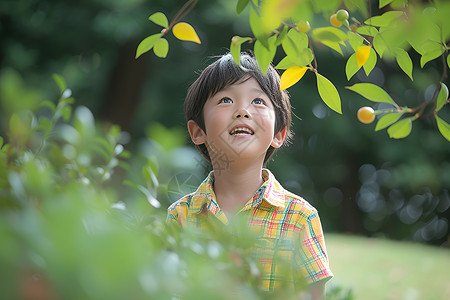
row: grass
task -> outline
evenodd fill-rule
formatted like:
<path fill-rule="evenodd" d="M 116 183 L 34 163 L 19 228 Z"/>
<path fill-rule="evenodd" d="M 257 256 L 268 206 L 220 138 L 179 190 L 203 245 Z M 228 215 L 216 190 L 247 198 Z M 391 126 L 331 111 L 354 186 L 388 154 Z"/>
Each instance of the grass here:
<path fill-rule="evenodd" d="M 327 285 L 337 284 L 352 291 L 355 299 L 375 299 L 379 300 L 388 299 L 404 299 L 413 300 L 425 299 L 429 300 L 440 299 L 450 299 L 450 250 L 419 244 L 380 239 L 351 236 L 328 234 L 326 238 L 326 244 L 334 277 Z"/>

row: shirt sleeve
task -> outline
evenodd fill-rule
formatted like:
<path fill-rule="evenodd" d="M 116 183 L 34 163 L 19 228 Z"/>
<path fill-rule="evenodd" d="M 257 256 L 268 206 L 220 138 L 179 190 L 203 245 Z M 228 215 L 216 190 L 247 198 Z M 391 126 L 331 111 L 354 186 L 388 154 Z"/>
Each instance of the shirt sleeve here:
<path fill-rule="evenodd" d="M 311 283 L 326 279 L 330 279 L 333 275 L 330 269 L 328 257 L 325 245 L 324 237 L 319 217 L 316 209 L 314 209 L 305 222 L 303 230 L 303 238 L 301 242 L 299 269 L 303 275 L 307 283 Z"/>

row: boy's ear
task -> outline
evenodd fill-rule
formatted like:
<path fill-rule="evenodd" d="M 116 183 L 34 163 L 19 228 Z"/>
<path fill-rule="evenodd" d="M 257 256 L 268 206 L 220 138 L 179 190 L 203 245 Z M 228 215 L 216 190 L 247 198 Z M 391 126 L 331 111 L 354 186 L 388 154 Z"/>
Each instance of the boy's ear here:
<path fill-rule="evenodd" d="M 274 135 L 271 145 L 272 147 L 276 148 L 280 148 L 282 145 L 286 136 L 287 130 L 287 129 L 285 126 L 284 128 Z"/>
<path fill-rule="evenodd" d="M 200 145 L 205 143 L 206 141 L 206 135 L 202 128 L 194 121 L 193 120 L 189 120 L 187 123 L 188 130 L 192 141 L 195 145 Z"/>

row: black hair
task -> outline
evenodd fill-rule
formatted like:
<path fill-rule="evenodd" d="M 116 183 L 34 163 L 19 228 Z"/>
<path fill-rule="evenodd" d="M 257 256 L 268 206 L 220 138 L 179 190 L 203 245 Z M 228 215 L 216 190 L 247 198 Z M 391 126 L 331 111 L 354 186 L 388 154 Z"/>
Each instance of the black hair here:
<path fill-rule="evenodd" d="M 280 77 L 277 71 L 270 64 L 265 75 L 262 73 L 256 60 L 251 53 L 241 53 L 240 58 L 240 65 L 236 64 L 230 52 L 222 56 L 217 60 L 205 68 L 195 82 L 189 87 L 184 106 L 186 121 L 193 120 L 206 132 L 204 121 L 203 109 L 207 99 L 213 96 L 220 91 L 225 88 L 244 79 L 248 76 L 254 78 L 264 92 L 270 99 L 274 107 L 275 113 L 275 133 L 279 132 L 286 127 L 287 131 L 284 144 L 289 142 L 292 135 L 290 127 L 292 121 L 290 100 L 287 91 L 281 91 L 280 86 Z M 205 145 L 201 144 L 196 146 L 200 153 L 209 161 L 212 161 Z M 264 160 L 264 164 L 268 161 L 277 148 L 270 146 L 267 152 Z"/>

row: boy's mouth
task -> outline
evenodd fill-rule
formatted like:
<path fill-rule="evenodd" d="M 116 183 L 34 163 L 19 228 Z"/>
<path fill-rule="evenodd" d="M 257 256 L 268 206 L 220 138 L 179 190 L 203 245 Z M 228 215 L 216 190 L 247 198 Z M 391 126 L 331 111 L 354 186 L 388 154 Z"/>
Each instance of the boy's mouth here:
<path fill-rule="evenodd" d="M 251 128 L 240 126 L 239 126 L 232 129 L 229 134 L 233 136 L 237 136 L 252 135 L 254 134 L 253 130 L 249 129 Z"/>

